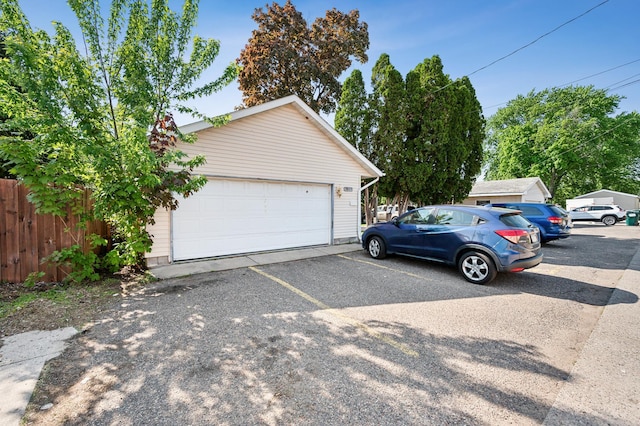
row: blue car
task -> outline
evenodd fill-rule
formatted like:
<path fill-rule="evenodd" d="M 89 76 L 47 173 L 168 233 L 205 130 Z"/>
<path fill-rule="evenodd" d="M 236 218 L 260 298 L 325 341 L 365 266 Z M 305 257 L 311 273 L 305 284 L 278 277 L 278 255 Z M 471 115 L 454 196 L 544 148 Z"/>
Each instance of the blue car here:
<path fill-rule="evenodd" d="M 552 204 L 538 203 L 512 202 L 510 203 L 492 203 L 490 206 L 500 207 L 519 210 L 526 219 L 533 223 L 539 228 L 541 235 L 541 241 L 545 243 L 550 241 L 568 238 L 571 234 L 572 220 L 567 212 L 557 206 Z"/>
<path fill-rule="evenodd" d="M 365 230 L 362 237 L 363 248 L 375 259 L 382 259 L 389 254 L 396 254 L 434 261 L 456 266 L 466 280 L 476 284 L 487 284 L 495 278 L 498 272 L 519 272 L 536 266 L 541 263 L 543 256 L 541 250 L 540 234 L 538 228 L 522 216 L 519 211 L 485 206 L 439 205 L 427 206 L 412 210 L 391 221 L 372 225 Z"/>

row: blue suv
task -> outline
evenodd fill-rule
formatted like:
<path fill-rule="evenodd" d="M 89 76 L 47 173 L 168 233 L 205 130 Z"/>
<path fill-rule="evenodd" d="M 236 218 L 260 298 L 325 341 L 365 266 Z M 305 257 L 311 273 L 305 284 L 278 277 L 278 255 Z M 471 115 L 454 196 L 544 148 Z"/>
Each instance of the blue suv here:
<path fill-rule="evenodd" d="M 374 259 L 382 259 L 389 254 L 396 254 L 434 261 L 456 266 L 466 280 L 476 284 L 485 284 L 491 282 L 499 272 L 518 272 L 537 266 L 542 260 L 540 237 L 538 228 L 522 216 L 518 211 L 500 208 L 454 205 L 441 205 L 437 206 L 427 206 L 412 210 L 393 220 L 369 226 L 364 232 L 362 238 L 362 246 Z"/>
<path fill-rule="evenodd" d="M 564 210 L 557 206 L 552 204 L 536 203 L 514 202 L 509 202 L 505 203 L 493 203 L 488 206 L 492 206 L 513 209 L 521 211 L 522 215 L 539 228 L 542 242 L 546 242 L 567 238 L 571 235 L 572 221 L 568 213 Z"/>

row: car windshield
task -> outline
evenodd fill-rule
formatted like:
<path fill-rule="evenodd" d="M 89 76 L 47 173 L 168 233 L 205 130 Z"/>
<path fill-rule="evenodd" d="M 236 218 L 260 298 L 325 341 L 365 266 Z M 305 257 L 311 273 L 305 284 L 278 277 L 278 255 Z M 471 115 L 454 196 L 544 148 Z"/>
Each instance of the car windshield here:
<path fill-rule="evenodd" d="M 525 218 L 519 214 L 504 214 L 500 216 L 500 221 L 506 225 L 513 227 L 522 228 L 527 228 L 532 224 Z"/>

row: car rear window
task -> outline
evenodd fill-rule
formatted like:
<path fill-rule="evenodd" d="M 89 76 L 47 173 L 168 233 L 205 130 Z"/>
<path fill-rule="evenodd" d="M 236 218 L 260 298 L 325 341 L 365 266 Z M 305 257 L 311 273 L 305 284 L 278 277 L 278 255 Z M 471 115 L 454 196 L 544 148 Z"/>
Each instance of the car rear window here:
<path fill-rule="evenodd" d="M 558 207 L 554 205 L 548 205 L 549 209 L 556 215 L 561 217 L 566 215 L 566 212 Z"/>
<path fill-rule="evenodd" d="M 520 210 L 524 216 L 544 216 L 544 211 L 540 207 L 529 205 L 523 205 L 513 204 L 503 203 L 505 204 L 499 203 L 495 203 L 494 206 L 507 208 L 516 210 Z"/>
<path fill-rule="evenodd" d="M 539 208 L 535 206 L 521 206 L 521 208 L 519 208 L 525 216 L 542 216 L 544 215 L 543 211 Z"/>
<path fill-rule="evenodd" d="M 532 224 L 520 214 L 504 214 L 499 217 L 501 222 L 508 226 L 520 228 L 527 228 Z"/>

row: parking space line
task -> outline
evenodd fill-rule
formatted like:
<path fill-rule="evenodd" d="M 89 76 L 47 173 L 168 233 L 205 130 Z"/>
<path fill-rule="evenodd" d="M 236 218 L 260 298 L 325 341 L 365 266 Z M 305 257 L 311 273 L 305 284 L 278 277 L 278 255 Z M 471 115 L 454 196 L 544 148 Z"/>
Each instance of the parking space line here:
<path fill-rule="evenodd" d="M 372 329 L 362 322 L 348 316 L 318 300 L 310 295 L 279 278 L 269 274 L 255 267 L 251 266 L 249 269 L 277 283 L 308 301 L 330 314 L 365 332 L 372 337 L 385 343 L 399 350 L 405 354 L 416 358 L 420 354 L 403 344 L 398 342 L 387 336 Z"/>
<path fill-rule="evenodd" d="M 344 255 L 338 254 L 337 256 L 342 258 L 356 262 L 362 263 L 391 271 L 406 275 L 414 278 L 418 278 L 422 280 L 434 281 L 430 279 L 423 276 L 404 271 L 397 269 L 392 268 L 369 261 L 357 259 L 352 258 Z"/>

